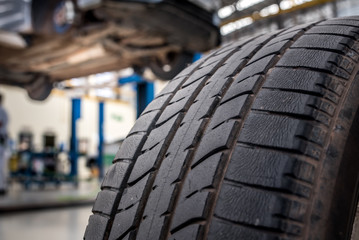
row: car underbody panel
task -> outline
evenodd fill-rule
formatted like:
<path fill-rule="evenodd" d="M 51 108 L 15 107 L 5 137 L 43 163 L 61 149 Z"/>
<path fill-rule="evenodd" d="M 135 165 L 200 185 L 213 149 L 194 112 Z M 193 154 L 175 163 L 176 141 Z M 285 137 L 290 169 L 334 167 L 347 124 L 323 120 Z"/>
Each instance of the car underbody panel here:
<path fill-rule="evenodd" d="M 106 1 L 102 2 L 100 6 L 82 13 L 76 18 L 70 29 L 65 34 L 40 33 L 36 32 L 30 33 L 13 33 L 24 40 L 25 46 L 21 47 L 16 47 L 0 43 L 0 83 L 15 85 L 25 87 L 36 82 L 37 78 L 45 76 L 50 82 L 54 82 L 101 72 L 118 70 L 128 67 L 143 67 L 148 66 L 149 62 L 158 59 L 165 64 L 169 54 L 180 54 L 186 52 L 192 53 L 211 49 L 219 44 L 220 38 L 218 29 L 212 22 L 212 14 L 187 1 L 158 1 L 154 2 L 144 1 Z"/>

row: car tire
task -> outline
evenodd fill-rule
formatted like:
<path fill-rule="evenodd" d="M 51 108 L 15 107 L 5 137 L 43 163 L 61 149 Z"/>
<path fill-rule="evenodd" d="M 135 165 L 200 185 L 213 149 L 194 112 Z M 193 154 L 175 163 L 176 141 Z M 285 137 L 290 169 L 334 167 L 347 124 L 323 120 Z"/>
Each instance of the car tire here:
<path fill-rule="evenodd" d="M 43 75 L 39 74 L 34 76 L 34 80 L 29 83 L 23 85 L 23 86 L 27 91 L 27 93 L 31 100 L 42 101 L 46 99 L 51 93 L 53 88 L 53 83 L 50 77 Z"/>
<path fill-rule="evenodd" d="M 34 0 L 32 6 L 32 21 L 34 32 L 37 33 L 47 35 L 59 34 L 63 34 L 67 32 L 71 28 L 71 24 L 66 24 L 60 25 L 56 24 L 55 20 L 54 20 L 56 12 L 59 8 L 65 4 L 66 0 L 54 0 L 50 1 L 46 0 Z"/>
<path fill-rule="evenodd" d="M 156 59 L 150 61 L 149 66 L 153 74 L 158 78 L 162 80 L 171 80 L 185 68 L 190 64 L 192 63 L 193 58 L 193 54 L 183 52 L 181 53 L 170 53 L 168 64 L 163 64 L 160 60 Z"/>
<path fill-rule="evenodd" d="M 85 239 L 272 239 L 350 239 L 358 199 L 359 147 L 359 17 L 348 17 L 301 25 L 229 44 L 212 52 L 178 74 L 144 111 L 123 143 L 104 179 L 85 233 Z"/>

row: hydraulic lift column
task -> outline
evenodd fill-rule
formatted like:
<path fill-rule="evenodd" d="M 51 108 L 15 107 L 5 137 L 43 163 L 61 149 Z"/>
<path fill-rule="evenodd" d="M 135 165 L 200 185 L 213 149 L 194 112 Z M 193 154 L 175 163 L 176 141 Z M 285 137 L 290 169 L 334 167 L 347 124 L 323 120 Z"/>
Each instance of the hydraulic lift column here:
<path fill-rule="evenodd" d="M 70 149 L 71 169 L 70 176 L 72 177 L 76 177 L 78 173 L 77 165 L 78 161 L 78 149 L 77 132 L 77 128 L 76 124 L 78 119 L 81 118 L 81 99 L 75 98 L 76 99 L 72 99 L 72 109 L 71 128 L 71 132 Z"/>
<path fill-rule="evenodd" d="M 141 76 L 137 74 L 133 74 L 133 75 L 126 77 L 121 78 L 117 81 L 119 85 L 123 85 L 129 83 L 135 83 L 136 85 L 136 89 L 137 93 L 136 97 L 137 101 L 137 114 L 136 112 L 137 119 L 146 107 L 154 98 L 154 83 L 146 80 L 146 79 Z"/>
<path fill-rule="evenodd" d="M 105 104 L 102 100 L 101 102 L 99 102 L 99 129 L 98 135 L 99 139 L 98 146 L 98 154 L 97 165 L 99 169 L 99 177 L 101 180 L 104 176 L 103 161 L 103 153 L 104 135 L 104 118 Z"/>

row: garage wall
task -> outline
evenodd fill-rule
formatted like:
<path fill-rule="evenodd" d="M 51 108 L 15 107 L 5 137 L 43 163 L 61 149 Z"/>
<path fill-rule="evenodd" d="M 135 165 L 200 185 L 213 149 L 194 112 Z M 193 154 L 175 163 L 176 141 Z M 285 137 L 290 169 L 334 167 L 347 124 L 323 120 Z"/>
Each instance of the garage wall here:
<path fill-rule="evenodd" d="M 57 136 L 57 143 L 63 142 L 67 143 L 69 137 L 70 117 L 71 103 L 61 96 L 51 96 L 43 102 L 39 102 L 31 100 L 23 89 L 1 85 L 0 90 L 4 98 L 3 103 L 4 108 L 7 110 L 9 118 L 9 126 L 8 130 L 11 138 L 17 141 L 19 132 L 25 129 L 27 129 L 34 133 L 34 144 L 36 149 L 40 151 L 42 144 L 42 134 L 48 131 L 54 132 Z"/>
<path fill-rule="evenodd" d="M 9 115 L 9 133 L 12 139 L 17 141 L 19 132 L 24 129 L 30 130 L 34 135 L 34 145 L 37 151 L 42 149 L 42 134 L 48 131 L 54 132 L 57 136 L 57 144 L 64 143 L 68 149 L 71 130 L 71 99 L 64 95 L 58 94 L 51 94 L 49 98 L 42 102 L 33 101 L 29 98 L 24 90 L 19 88 L 0 85 L 0 91 L 4 97 L 4 103 L 3 104 Z M 115 101 L 107 101 L 105 104 L 105 120 L 104 129 L 106 142 L 112 142 L 124 138 L 128 133 L 132 127 L 135 121 L 135 112 L 134 107 L 127 103 Z M 80 118 L 77 123 L 79 139 L 87 139 L 89 155 L 97 155 L 98 133 L 98 103 L 95 99 L 83 98 L 82 103 L 81 120 Z"/>

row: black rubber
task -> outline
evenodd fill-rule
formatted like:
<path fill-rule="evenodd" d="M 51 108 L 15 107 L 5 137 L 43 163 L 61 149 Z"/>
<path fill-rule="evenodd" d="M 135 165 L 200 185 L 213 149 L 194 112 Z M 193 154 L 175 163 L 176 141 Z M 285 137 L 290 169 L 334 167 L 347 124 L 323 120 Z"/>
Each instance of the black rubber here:
<path fill-rule="evenodd" d="M 85 234 L 85 239 L 265 239 L 348 239 L 357 201 L 359 124 L 358 106 L 359 102 L 359 17 L 350 17 L 308 24 L 278 31 L 274 33 L 232 43 L 212 52 L 206 57 L 187 68 L 171 81 L 142 114 L 124 142 L 104 180 Z"/>
<path fill-rule="evenodd" d="M 157 59 L 153 59 L 149 62 L 149 66 L 151 70 L 156 76 L 158 78 L 164 80 L 170 80 L 176 76 L 178 74 L 192 62 L 193 58 L 193 54 L 185 52 L 181 52 L 183 53 L 169 53 L 168 60 L 168 67 L 171 68 L 167 70 L 163 68 L 165 64 L 161 63 L 161 61 Z"/>

